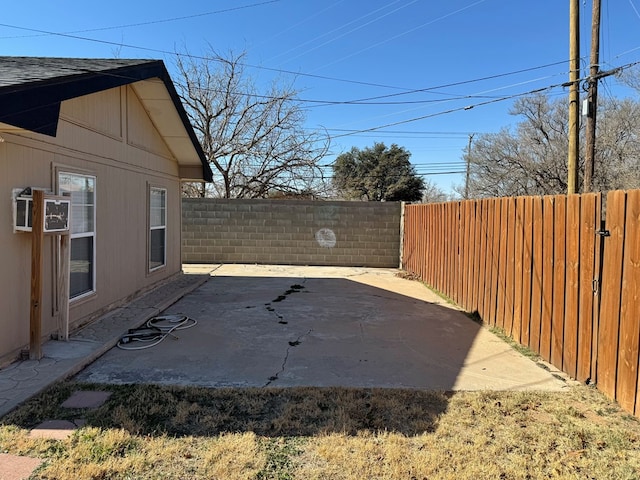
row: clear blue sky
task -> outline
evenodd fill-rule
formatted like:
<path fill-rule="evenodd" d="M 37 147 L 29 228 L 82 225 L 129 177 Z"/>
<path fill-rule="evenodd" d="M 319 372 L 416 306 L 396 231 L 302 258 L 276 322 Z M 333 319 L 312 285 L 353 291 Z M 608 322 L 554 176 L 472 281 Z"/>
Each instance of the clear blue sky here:
<path fill-rule="evenodd" d="M 325 105 L 308 101 L 308 128 L 325 127 L 334 137 L 331 154 L 326 163 L 353 146 L 363 148 L 379 141 L 401 145 L 412 153 L 412 162 L 421 174 L 463 170 L 461 158 L 470 134 L 496 132 L 518 121 L 508 113 L 514 98 L 501 99 L 568 81 L 569 0 L 522 1 L 518 0 L 251 0 L 184 0 L 180 2 L 161 0 L 112 0 L 108 2 L 34 0 L 5 3 L 0 21 L 0 55 L 148 58 L 163 58 L 175 80 L 173 52 L 188 50 L 193 54 L 205 54 L 209 45 L 221 53 L 247 51 L 246 63 L 256 67 L 247 70 L 260 83 L 266 84 L 276 77 L 297 87 L 303 100 L 324 101 Z M 602 0 L 601 67 L 607 69 L 640 61 L 640 0 Z M 584 66 L 588 67 L 591 15 L 591 0 L 581 2 L 581 54 Z M 463 174 L 426 176 L 445 190 L 462 181 Z M 612 76 L 605 81 L 604 95 L 630 95 Z M 569 95 L 565 88 L 549 89 L 551 95 L 563 97 Z M 40 33 L 27 29 L 69 34 L 65 36 Z M 353 104 L 358 99 L 371 104 Z M 351 131 L 375 129 L 357 134 Z"/>

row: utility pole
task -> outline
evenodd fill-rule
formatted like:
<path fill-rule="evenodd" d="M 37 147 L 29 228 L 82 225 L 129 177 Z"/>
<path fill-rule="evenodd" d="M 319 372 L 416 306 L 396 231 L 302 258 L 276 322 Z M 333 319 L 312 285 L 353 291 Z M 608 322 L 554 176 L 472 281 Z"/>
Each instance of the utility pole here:
<path fill-rule="evenodd" d="M 585 167 L 584 173 L 583 192 L 590 192 L 592 188 L 595 159 L 596 127 L 597 113 L 597 97 L 599 66 L 599 56 L 600 12 L 601 0 L 593 0 L 592 5 L 591 49 L 590 56 L 590 69 L 588 89 L 586 130 L 585 134 L 586 138 Z"/>
<path fill-rule="evenodd" d="M 469 139 L 467 151 L 466 168 L 465 193 L 465 199 L 469 199 L 469 190 L 470 168 L 470 161 L 472 142 L 473 138 L 475 134 L 470 134 Z"/>
<path fill-rule="evenodd" d="M 570 62 L 569 85 L 570 83 L 569 102 L 568 149 L 568 157 L 567 166 L 568 170 L 567 187 L 567 194 L 572 194 L 576 193 L 578 170 L 579 134 L 579 87 L 580 69 L 579 36 L 579 0 L 570 0 Z"/>

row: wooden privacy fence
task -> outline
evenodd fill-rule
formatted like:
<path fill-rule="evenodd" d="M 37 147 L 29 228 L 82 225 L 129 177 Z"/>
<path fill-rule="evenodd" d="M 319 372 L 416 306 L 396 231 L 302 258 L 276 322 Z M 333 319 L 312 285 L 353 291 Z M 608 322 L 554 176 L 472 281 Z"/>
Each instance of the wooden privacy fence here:
<path fill-rule="evenodd" d="M 529 347 L 544 359 L 578 380 L 596 382 L 599 388 L 629 411 L 640 416 L 640 398 L 638 392 L 640 267 L 640 191 L 615 191 L 607 195 L 607 222 L 602 228 L 602 194 L 569 195 L 486 199 L 423 205 L 406 205 L 404 214 L 402 266 L 470 312 L 476 312 L 486 324 L 501 328 L 516 341 Z"/>

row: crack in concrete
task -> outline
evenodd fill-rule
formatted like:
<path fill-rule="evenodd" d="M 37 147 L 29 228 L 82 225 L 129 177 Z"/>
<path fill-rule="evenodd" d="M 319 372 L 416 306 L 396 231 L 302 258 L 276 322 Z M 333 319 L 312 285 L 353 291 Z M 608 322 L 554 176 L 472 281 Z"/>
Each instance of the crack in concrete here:
<path fill-rule="evenodd" d="M 274 375 L 270 377 L 265 385 L 263 385 L 263 388 L 269 386 L 273 382 L 279 379 L 279 375 L 283 373 L 286 368 L 286 364 L 287 364 L 291 348 L 300 345 L 302 339 L 310 334 L 314 330 L 311 328 L 305 333 L 298 336 L 296 340 L 288 342 L 288 346 L 286 350 L 285 356 L 280 370 Z"/>
<path fill-rule="evenodd" d="M 282 294 L 277 296 L 274 300 L 265 304 L 266 310 L 274 314 L 278 318 L 278 323 L 284 325 L 290 323 L 285 319 L 284 315 L 277 311 L 272 305 L 274 303 L 278 303 L 286 299 L 290 295 L 294 293 L 298 293 L 305 289 L 304 283 L 306 282 L 306 278 L 303 277 L 302 284 L 294 284 Z"/>

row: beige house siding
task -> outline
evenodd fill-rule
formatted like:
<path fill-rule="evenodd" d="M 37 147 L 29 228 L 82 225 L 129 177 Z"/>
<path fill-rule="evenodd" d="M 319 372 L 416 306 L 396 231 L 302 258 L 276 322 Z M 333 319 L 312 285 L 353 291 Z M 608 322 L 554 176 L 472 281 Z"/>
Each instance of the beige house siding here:
<path fill-rule="evenodd" d="M 96 176 L 95 293 L 70 303 L 70 323 L 72 328 L 86 322 L 99 313 L 136 293 L 180 271 L 181 216 L 179 167 L 130 85 L 113 89 L 63 102 L 57 136 L 53 138 L 0 124 L 0 184 L 0 192 L 4 192 L 0 207 L 0 243 L 2 247 L 0 277 L 0 327 L 4 333 L 0 337 L 0 363 L 7 363 L 29 344 L 29 318 L 31 242 L 29 233 L 13 233 L 11 192 L 13 188 L 44 187 L 56 193 L 58 172 L 62 171 Z M 167 189 L 166 267 L 148 273 L 149 187 L 160 187 Z M 56 325 L 54 268 L 54 237 L 47 237 L 44 250 L 43 307 L 42 331 L 46 338 L 55 333 Z"/>

